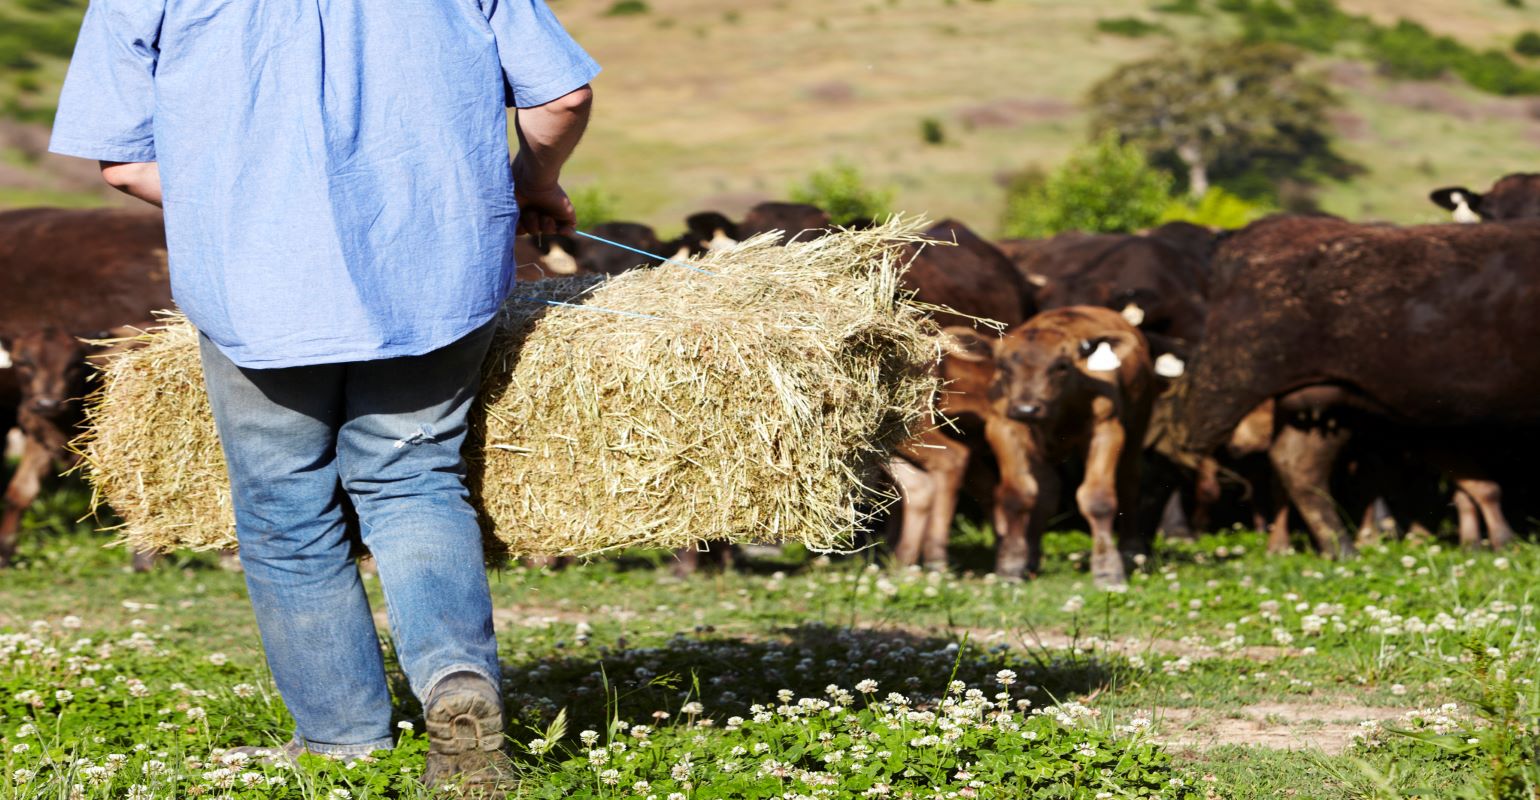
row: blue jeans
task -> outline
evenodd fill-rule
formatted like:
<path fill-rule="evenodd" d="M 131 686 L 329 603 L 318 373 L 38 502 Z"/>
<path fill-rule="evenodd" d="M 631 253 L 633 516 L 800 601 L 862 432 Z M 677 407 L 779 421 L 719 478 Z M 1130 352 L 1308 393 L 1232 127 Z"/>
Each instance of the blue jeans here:
<path fill-rule="evenodd" d="M 499 670 L 479 523 L 468 499 L 461 448 L 467 433 L 467 413 L 479 389 L 480 367 L 492 333 L 490 325 L 453 344 L 423 356 L 266 370 L 238 368 L 206 338 L 200 342 L 205 379 L 227 462 L 245 578 L 270 669 L 296 724 L 295 738 L 314 752 L 350 756 L 390 747 L 392 706 L 376 629 L 348 535 L 356 512 L 357 534 L 376 560 L 398 659 L 416 696 L 425 698 L 440 679 L 459 670 L 479 673 L 499 685 Z"/>

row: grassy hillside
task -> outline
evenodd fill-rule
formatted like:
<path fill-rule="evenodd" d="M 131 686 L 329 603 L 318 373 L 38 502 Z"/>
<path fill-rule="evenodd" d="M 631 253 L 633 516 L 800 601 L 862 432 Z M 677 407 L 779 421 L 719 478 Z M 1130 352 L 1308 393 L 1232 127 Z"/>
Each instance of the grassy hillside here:
<path fill-rule="evenodd" d="M 754 5 L 709 0 L 648 0 L 642 13 L 611 15 L 612 0 L 553 0 L 553 7 L 607 69 L 596 84 L 599 105 L 589 137 L 569 173 L 573 185 L 597 186 L 615 198 L 621 215 L 676 229 L 683 214 L 706 207 L 737 213 L 758 200 L 780 195 L 809 172 L 841 159 L 859 166 L 871 181 L 894 188 L 899 208 L 962 219 L 986 231 L 995 230 L 1003 197 L 999 176 L 1029 165 L 1051 166 L 1085 139 L 1085 119 L 1078 102 L 1089 86 L 1119 63 L 1234 31 L 1229 15 L 1162 13 L 1165 0 L 776 0 Z M 1412 222 L 1439 218 L 1424 198 L 1429 187 L 1450 182 L 1484 185 L 1504 172 L 1533 167 L 1540 138 L 1540 98 L 1502 99 L 1472 91 L 1457 81 L 1410 83 L 1381 79 L 1345 54 L 1316 60 L 1347 102 L 1337 119 L 1342 151 L 1369 169 L 1350 185 L 1327 187 L 1321 194 L 1326 209 L 1346 215 Z M 1506 46 L 1521 29 L 1540 26 L 1540 8 L 1514 8 L 1504 0 L 1341 0 L 1342 9 L 1388 22 L 1405 15 L 1477 47 Z M 33 157 L 13 144 L 0 158 L 0 205 L 77 200 L 96 203 L 103 194 L 57 176 L 57 160 Z M 0 21 L 22 14 L 65 17 L 79 12 L 72 0 L 0 0 Z M 1162 30 L 1137 38 L 1100 33 L 1097 21 L 1131 16 L 1158 24 Z M 51 96 L 56 67 L 44 56 L 33 77 L 45 86 L 34 98 Z M 920 129 L 926 118 L 940 123 L 944 141 L 925 144 Z"/>

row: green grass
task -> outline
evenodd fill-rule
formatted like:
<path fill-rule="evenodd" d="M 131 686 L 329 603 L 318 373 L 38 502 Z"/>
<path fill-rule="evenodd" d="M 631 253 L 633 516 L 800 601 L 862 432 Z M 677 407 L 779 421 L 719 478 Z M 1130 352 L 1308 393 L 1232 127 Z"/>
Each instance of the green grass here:
<path fill-rule="evenodd" d="M 1494 760 L 1481 752 L 1452 753 L 1387 731 L 1421 724 L 1403 714 L 1456 702 L 1453 718 L 1484 746 L 1501 730 L 1535 735 L 1536 621 L 1533 595 L 1540 551 L 1529 545 L 1499 556 L 1425 543 L 1387 543 L 1344 565 L 1303 554 L 1266 559 L 1259 534 L 1232 532 L 1164 546 L 1124 593 L 1096 592 L 1085 571 L 1089 539 L 1078 532 L 1050 534 L 1043 577 L 1030 583 L 1002 582 L 980 572 L 990 561 L 988 528 L 963 527 L 956 550 L 957 575 L 890 569 L 878 555 L 832 560 L 788 548 L 780 557 L 679 582 L 657 567 L 662 556 L 646 552 L 557 571 L 514 567 L 492 575 L 513 740 L 530 797 L 616 796 L 639 780 L 680 791 L 669 769 L 691 752 L 698 797 L 761 797 L 782 785 L 723 770 L 772 757 L 808 769 L 836 750 L 849 757 L 854 724 L 874 733 L 890 756 L 837 776 L 835 797 L 855 797 L 878 782 L 917 787 L 970 770 L 1001 797 L 1035 796 L 1031 775 L 1081 776 L 1084 798 L 1108 789 L 1075 753 L 1088 745 L 1113 765 L 1140 765 L 1114 796 L 1143 782 L 1159 796 L 1280 797 L 1386 797 L 1434 786 L 1433 798 L 1478 785 Z M 198 785 L 213 797 L 327 797 L 334 786 L 360 797 L 413 797 L 423 741 L 410 735 L 391 757 L 347 770 L 318 759 L 291 773 L 245 769 L 254 775 L 283 775 L 285 786 L 218 794 L 220 748 L 283 738 L 289 725 L 264 668 L 240 576 L 220 570 L 212 556 L 173 556 L 148 575 L 127 572 L 127 557 L 78 520 L 84 499 L 75 488 L 49 497 L 31 516 L 21 562 L 0 585 L 0 797 L 54 797 L 71 781 L 86 784 L 88 797 L 120 797 L 151 758 L 171 765 L 154 786 L 161 796 L 191 796 Z M 1002 689 L 1031 705 L 988 730 L 975 728 L 951 751 L 909 744 L 929 734 L 899 725 L 881 698 L 891 691 L 922 707 L 967 709 L 960 695 L 951 706 L 934 706 L 954 679 L 990 698 Z M 591 765 L 580 731 L 639 745 L 617 722 L 654 726 L 646 759 Z M 778 692 L 828 701 L 830 684 L 850 693 L 850 715 L 756 716 L 755 704 L 782 705 Z M 1486 726 L 1478 709 L 1505 695 L 1518 697 L 1517 724 Z M 529 749 L 563 710 L 570 731 L 546 753 Z M 81 770 L 110 763 L 115 752 L 128 762 L 94 789 Z M 1080 721 L 1072 726 L 1032 712 L 1058 702 Z M 1001 733 L 1013 725 L 1037 732 L 1035 746 Z M 419 723 L 415 700 L 402 696 L 398 718 Z M 1363 743 L 1351 744 L 1360 719 L 1379 720 Z M 829 731 L 832 743 L 796 738 L 810 728 Z M 762 743 L 775 749 L 755 759 L 734 752 Z M 15 782 L 17 769 L 37 772 L 26 786 Z M 376 580 L 368 580 L 377 609 L 383 607 Z M 1001 669 L 1017 677 L 1002 688 Z"/>

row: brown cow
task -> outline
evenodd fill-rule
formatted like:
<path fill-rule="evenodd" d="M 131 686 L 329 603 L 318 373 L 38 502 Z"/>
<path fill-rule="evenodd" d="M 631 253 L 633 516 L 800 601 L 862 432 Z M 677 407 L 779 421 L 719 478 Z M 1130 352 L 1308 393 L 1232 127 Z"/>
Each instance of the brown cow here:
<path fill-rule="evenodd" d="M 1279 413 L 1307 422 L 1282 428 L 1286 458 L 1273 458 L 1293 501 L 1327 554 L 1353 550 L 1326 483 L 1345 444 L 1364 426 L 1388 426 L 1440 464 L 1483 510 L 1497 545 L 1510 535 L 1480 448 L 1472 445 L 1483 437 L 1511 437 L 1540 429 L 1540 348 L 1540 319 L 1528 311 L 1540 301 L 1540 221 L 1407 227 L 1363 226 L 1326 218 L 1295 217 L 1264 220 L 1227 239 L 1216 258 L 1216 275 L 1225 276 L 1210 301 L 1209 326 L 1186 388 L 1182 415 L 1188 445 L 1199 452 L 1210 452 L 1247 411 L 1269 398 L 1278 398 Z"/>
<path fill-rule="evenodd" d="M 934 430 L 907 444 L 889 468 L 904 500 L 903 526 L 894 554 L 900 564 L 916 564 L 922 558 L 932 568 L 945 568 L 947 544 L 958 492 L 974 456 L 988 448 L 989 406 L 985 396 L 992 377 L 992 366 L 976 364 L 962 353 L 950 352 L 938 366 L 945 385 L 936 405 L 950 425 Z M 978 325 L 992 323 L 1002 328 L 1022 323 L 1035 312 L 1031 288 L 1004 254 L 957 221 L 942 221 L 925 232 L 931 239 L 954 244 L 918 247 L 903 282 L 916 301 L 951 311 L 935 311 L 934 319 L 956 331 L 972 331 Z M 992 332 L 979 335 L 997 338 Z"/>
<path fill-rule="evenodd" d="M 37 491 L 36 484 L 60 455 L 63 444 L 73 435 L 68 418 L 77 411 L 71 400 L 80 396 L 79 378 L 85 352 L 74 336 L 102 336 L 102 332 L 148 320 L 154 311 L 172 307 L 163 226 L 159 212 L 37 208 L 0 213 L 0 338 L 14 367 L 0 371 L 0 398 L 17 410 L 15 418 L 24 434 L 22 464 L 12 479 L 0 525 L 2 560 L 9 560 L 22 513 Z"/>
<path fill-rule="evenodd" d="M 745 239 L 770 231 L 781 231 L 786 234 L 782 242 L 788 242 L 820 237 L 830 229 L 831 220 L 827 213 L 815 206 L 801 203 L 777 202 L 763 202 L 752 208 L 737 227 L 740 238 Z"/>
<path fill-rule="evenodd" d="M 1514 173 L 1501 178 L 1485 193 L 1476 193 L 1464 187 L 1447 187 L 1433 191 L 1429 197 L 1435 204 L 1451 212 L 1455 222 L 1465 223 L 1540 218 L 1540 173 Z"/>
<path fill-rule="evenodd" d="M 20 460 L 6 488 L 4 510 L 0 514 L 0 567 L 8 566 L 14 557 L 23 514 L 36 498 L 52 466 L 65 470 L 74 463 L 65 445 L 73 438 L 81 417 L 79 400 L 86 392 L 86 365 L 87 345 L 57 328 L 47 327 L 1 342 L 9 353 L 18 387 L 17 424 L 23 434 L 23 446 Z"/>
<path fill-rule="evenodd" d="M 995 371 L 988 398 L 995 416 L 1017 424 L 995 426 L 991 440 L 1001 461 L 1002 490 L 997 504 L 1000 544 L 996 570 L 1005 575 L 1036 574 L 1041 562 L 1041 538 L 1054 496 L 1055 465 L 1074 459 L 1085 464 L 1084 478 L 1075 495 L 1080 510 L 1090 524 L 1092 539 L 1091 574 L 1098 585 L 1120 585 L 1126 581 L 1125 559 L 1148 553 L 1148 544 L 1136 523 L 1141 452 L 1156 389 L 1149 347 L 1141 333 L 1117 312 L 1098 307 L 1086 306 L 1044 311 L 995 341 L 974 335 L 966 344 L 976 359 L 992 359 Z"/>

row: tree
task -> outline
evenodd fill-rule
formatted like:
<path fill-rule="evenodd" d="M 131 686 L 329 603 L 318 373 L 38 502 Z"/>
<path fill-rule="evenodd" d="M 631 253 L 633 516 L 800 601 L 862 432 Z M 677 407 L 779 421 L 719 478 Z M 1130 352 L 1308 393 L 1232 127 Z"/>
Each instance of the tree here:
<path fill-rule="evenodd" d="M 1151 167 L 1138 147 L 1121 143 L 1110 133 L 1088 148 L 1078 152 L 1048 176 L 1036 171 L 1025 172 L 1008 187 L 1006 205 L 1001 228 L 1006 237 L 1041 238 L 1072 230 L 1096 232 L 1128 232 L 1153 225 L 1170 203 L 1171 177 Z"/>
<path fill-rule="evenodd" d="M 1093 87 L 1089 97 L 1095 134 L 1113 133 L 1121 140 L 1141 146 L 1154 162 L 1175 160 L 1184 168 L 1188 192 L 1200 198 L 1218 177 L 1239 177 L 1256 168 L 1274 174 L 1279 168 L 1312 182 L 1322 176 L 1341 177 L 1349 165 L 1331 151 L 1327 111 L 1338 101 L 1322 82 L 1298 71 L 1304 54 L 1291 46 L 1269 43 L 1215 43 L 1192 53 L 1169 54 L 1126 65 Z"/>

